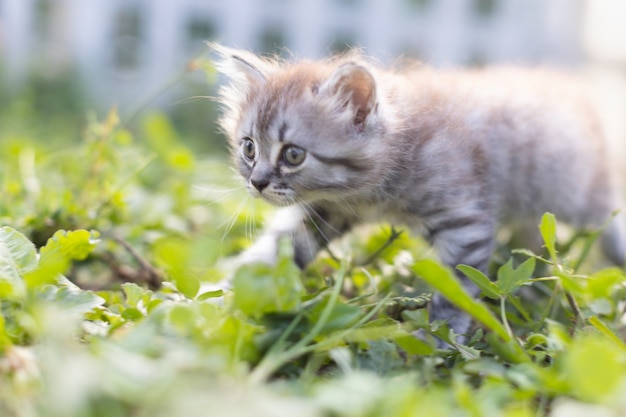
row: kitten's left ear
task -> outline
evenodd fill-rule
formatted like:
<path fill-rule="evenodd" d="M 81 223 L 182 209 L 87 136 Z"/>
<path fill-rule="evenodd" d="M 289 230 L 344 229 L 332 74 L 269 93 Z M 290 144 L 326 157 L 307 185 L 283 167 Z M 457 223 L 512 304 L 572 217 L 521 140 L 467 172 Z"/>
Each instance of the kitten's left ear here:
<path fill-rule="evenodd" d="M 269 62 L 250 52 L 243 50 L 234 49 L 225 47 L 216 43 L 207 43 L 210 48 L 219 55 L 221 59 L 216 62 L 216 66 L 219 71 L 230 78 L 240 88 L 245 89 L 254 84 L 261 84 L 265 82 L 266 78 L 273 70 L 273 65 Z"/>
<path fill-rule="evenodd" d="M 336 69 L 325 83 L 319 89 L 320 93 L 329 95 L 337 100 L 342 109 L 346 109 L 352 112 L 352 123 L 361 130 L 364 126 L 367 118 L 376 105 L 376 85 L 374 77 L 368 69 L 362 65 L 354 63 L 347 63 Z"/>

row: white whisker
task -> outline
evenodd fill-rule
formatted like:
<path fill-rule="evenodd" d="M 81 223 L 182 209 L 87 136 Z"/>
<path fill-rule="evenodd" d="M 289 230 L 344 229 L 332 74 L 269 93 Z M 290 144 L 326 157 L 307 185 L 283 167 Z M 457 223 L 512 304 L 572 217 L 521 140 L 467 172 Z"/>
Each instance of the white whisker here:
<path fill-rule="evenodd" d="M 214 101 L 218 100 L 215 97 L 211 96 L 202 96 L 198 95 L 200 96 L 194 96 L 183 99 L 180 100 L 172 103 L 170 105 L 174 106 L 202 100 L 207 100 Z"/>
<path fill-rule="evenodd" d="M 361 217 L 353 207 L 349 199 L 346 198 L 342 196 L 340 196 L 341 202 L 342 200 L 344 204 L 356 218 L 360 219 Z"/>
<path fill-rule="evenodd" d="M 257 225 L 256 216 L 256 207 L 253 203 L 251 210 L 252 214 L 252 230 L 253 236 L 251 237 L 255 240 L 259 237 L 260 233 Z"/>
<path fill-rule="evenodd" d="M 226 228 L 222 236 L 221 241 L 223 242 L 232 229 L 237 220 L 237 216 L 238 217 L 248 201 L 249 197 L 246 197 L 237 207 L 231 216 L 226 222 L 222 223 L 219 227 L 220 228 L 226 224 Z"/>
<path fill-rule="evenodd" d="M 309 252 L 310 256 L 310 259 L 314 259 L 317 251 L 313 249 L 312 243 L 311 242 L 311 238 L 309 234 L 309 230 L 306 226 L 304 219 L 302 219 L 304 234 Z M 305 207 L 303 207 L 303 210 L 308 217 L 308 214 Z"/>
<path fill-rule="evenodd" d="M 199 185 L 193 185 L 192 188 L 195 189 L 208 193 L 225 193 L 237 191 L 244 189 L 245 189 L 245 186 L 243 185 L 231 188 L 226 188 L 220 187 L 210 188 L 205 186 Z"/>
<path fill-rule="evenodd" d="M 333 232 L 338 235 L 342 235 L 342 232 L 335 227 L 323 217 L 315 210 L 314 206 L 309 203 L 307 203 L 303 201 L 300 202 L 302 203 L 304 207 L 309 209 L 304 211 L 308 214 L 309 214 L 309 210 L 327 227 Z M 313 220 L 309 215 L 309 217 L 313 222 Z M 353 209 L 350 206 L 351 210 Z M 317 228 L 317 223 L 316 226 Z"/>
<path fill-rule="evenodd" d="M 199 199 L 207 200 L 204 205 L 208 207 L 209 206 L 220 203 L 227 199 L 231 197 L 245 188 L 244 186 L 228 189 L 221 189 L 215 188 L 213 189 L 205 188 L 198 186 L 193 186 L 208 194 L 201 197 L 196 197 Z M 221 193 L 218 198 L 211 197 L 208 193 Z"/>
<path fill-rule="evenodd" d="M 309 211 L 310 210 L 323 222 L 333 231 L 338 232 L 336 228 L 331 225 L 321 216 L 316 212 L 312 206 L 305 202 L 301 200 L 302 207 L 304 212 L 306 216 L 317 230 L 325 241 L 326 243 L 330 243 L 330 239 L 326 235 L 321 228 L 314 219 Z"/>

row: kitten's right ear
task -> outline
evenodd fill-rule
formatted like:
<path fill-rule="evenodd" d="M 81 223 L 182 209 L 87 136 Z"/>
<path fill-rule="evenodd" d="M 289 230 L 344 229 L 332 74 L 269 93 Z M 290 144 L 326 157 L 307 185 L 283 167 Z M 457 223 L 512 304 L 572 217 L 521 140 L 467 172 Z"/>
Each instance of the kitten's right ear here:
<path fill-rule="evenodd" d="M 362 65 L 350 62 L 342 65 L 333 72 L 330 77 L 319 89 L 320 93 L 329 97 L 333 98 L 342 111 L 346 110 L 352 113 L 350 115 L 352 124 L 362 131 L 367 119 L 376 105 L 376 83 L 372 74 L 367 68 Z"/>
<path fill-rule="evenodd" d="M 239 88 L 245 89 L 254 84 L 261 84 L 265 82 L 267 77 L 273 70 L 273 65 L 269 62 L 248 51 L 229 48 L 223 46 L 216 43 L 207 43 L 210 49 L 214 51 L 220 58 L 215 64 L 218 71 L 230 78 Z"/>

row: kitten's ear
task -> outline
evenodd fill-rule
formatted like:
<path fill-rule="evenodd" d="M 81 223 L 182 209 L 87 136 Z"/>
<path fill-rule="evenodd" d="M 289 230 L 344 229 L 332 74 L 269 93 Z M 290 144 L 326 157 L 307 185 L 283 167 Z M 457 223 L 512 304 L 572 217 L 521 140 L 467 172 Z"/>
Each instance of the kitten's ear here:
<path fill-rule="evenodd" d="M 362 65 L 354 63 L 348 63 L 341 66 L 335 70 L 324 84 L 319 89 L 320 94 L 328 95 L 337 100 L 342 109 L 346 109 L 352 112 L 352 122 L 357 128 L 362 129 L 368 116 L 376 105 L 376 85 L 374 77 L 368 69 Z"/>
<path fill-rule="evenodd" d="M 239 87 L 245 89 L 253 84 L 261 84 L 265 82 L 266 78 L 273 70 L 273 65 L 269 62 L 248 51 L 235 49 L 225 47 L 216 43 L 207 43 L 210 49 L 214 51 L 220 58 L 215 64 L 216 68 L 222 73 L 228 77 Z"/>

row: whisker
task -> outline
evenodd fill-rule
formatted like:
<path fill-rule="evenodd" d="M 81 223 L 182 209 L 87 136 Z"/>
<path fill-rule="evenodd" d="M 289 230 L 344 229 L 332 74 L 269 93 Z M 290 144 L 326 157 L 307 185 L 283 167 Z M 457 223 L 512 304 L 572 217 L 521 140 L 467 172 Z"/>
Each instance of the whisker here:
<path fill-rule="evenodd" d="M 309 210 L 326 226 L 333 232 L 339 235 L 343 234 L 335 227 L 320 215 L 311 204 L 304 201 L 300 199 L 300 202 L 303 206 L 305 208 L 305 212 L 309 218 L 320 232 L 328 243 L 329 239 L 324 236 L 322 232 L 318 226 L 310 215 Z"/>
<path fill-rule="evenodd" d="M 336 229 L 329 224 L 314 210 L 312 206 L 301 200 L 301 204 L 303 205 L 304 212 L 306 216 L 311 222 L 320 234 L 326 243 L 330 243 L 330 239 L 326 235 L 309 212 L 309 209 L 321 220 L 328 226 L 336 231 Z"/>
<path fill-rule="evenodd" d="M 216 97 L 210 96 L 194 96 L 179 100 L 170 104 L 172 106 L 194 102 L 202 100 L 206 100 L 217 101 Z"/>
<path fill-rule="evenodd" d="M 244 234 L 247 240 L 250 241 L 249 227 L 250 217 L 250 210 L 249 208 L 246 212 L 244 227 Z"/>
<path fill-rule="evenodd" d="M 260 233 L 257 225 L 256 216 L 256 206 L 254 203 L 251 210 L 252 214 L 252 230 L 253 234 L 252 238 L 255 240 L 259 237 Z"/>
<path fill-rule="evenodd" d="M 310 258 L 314 260 L 316 253 L 313 249 L 313 247 L 311 243 L 311 238 L 309 234 L 309 230 L 306 226 L 304 219 L 300 219 L 303 225 L 304 235 L 306 239 L 307 246 L 310 254 Z M 308 215 L 306 206 L 303 205 L 302 208 L 306 216 L 310 216 Z"/>
<path fill-rule="evenodd" d="M 248 201 L 249 197 L 247 197 L 238 205 L 233 214 L 227 221 L 227 223 L 226 228 L 222 236 L 221 241 L 223 242 L 232 229 L 238 217 Z M 222 227 L 226 222 L 222 224 L 218 227 Z"/>
<path fill-rule="evenodd" d="M 361 217 L 353 207 L 349 200 L 349 199 L 346 198 L 342 196 L 340 196 L 341 200 L 344 204 L 356 218 L 361 219 Z"/>
<path fill-rule="evenodd" d="M 205 206 L 210 206 L 222 202 L 237 193 L 246 188 L 243 186 L 235 188 L 219 190 L 221 189 L 205 189 L 199 188 L 203 191 L 210 192 L 223 193 L 217 198 L 211 198 L 210 196 L 206 196 L 203 198 L 210 201 L 205 202 Z"/>
<path fill-rule="evenodd" d="M 253 241 L 257 239 L 258 233 L 255 217 L 256 213 L 256 204 L 251 204 L 247 212 L 246 221 L 246 236 L 249 241 Z"/>
<path fill-rule="evenodd" d="M 245 185 L 241 185 L 236 187 L 231 188 L 227 188 L 219 187 L 211 188 L 201 185 L 192 185 L 192 188 L 195 189 L 205 192 L 210 193 L 223 193 L 237 191 L 244 189 L 245 189 Z"/>

